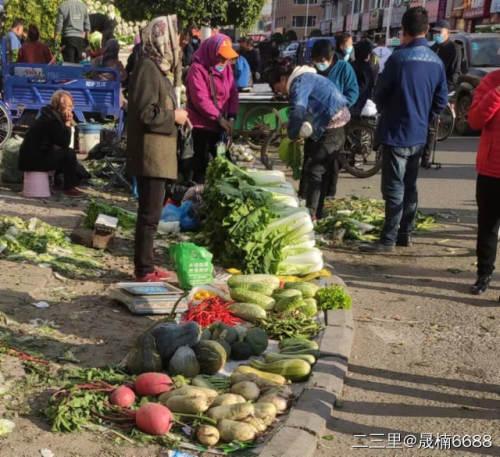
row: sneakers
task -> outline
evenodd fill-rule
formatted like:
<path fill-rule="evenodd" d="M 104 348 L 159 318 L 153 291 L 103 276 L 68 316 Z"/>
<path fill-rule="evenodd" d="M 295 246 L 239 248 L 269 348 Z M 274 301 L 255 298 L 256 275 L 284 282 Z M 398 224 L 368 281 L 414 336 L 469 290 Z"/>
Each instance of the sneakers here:
<path fill-rule="evenodd" d="M 478 278 L 476 282 L 470 289 L 471 294 L 476 295 L 480 295 L 486 292 L 490 284 L 492 277 L 491 275 L 485 275 L 481 276 L 478 276 Z"/>
<path fill-rule="evenodd" d="M 395 250 L 395 246 L 393 245 L 385 245 L 381 243 L 377 242 L 378 243 L 367 244 L 361 245 L 359 249 L 360 249 L 361 252 L 370 253 L 385 253 L 394 252 Z"/>
<path fill-rule="evenodd" d="M 65 196 L 73 198 L 80 198 L 85 196 L 85 194 L 77 188 L 75 188 L 77 187 L 66 190 L 63 191 L 63 192 Z"/>
<path fill-rule="evenodd" d="M 144 276 L 136 276 L 136 281 L 139 282 L 164 282 L 169 280 L 173 278 L 173 273 L 163 269 L 158 268 L 152 272 Z"/>

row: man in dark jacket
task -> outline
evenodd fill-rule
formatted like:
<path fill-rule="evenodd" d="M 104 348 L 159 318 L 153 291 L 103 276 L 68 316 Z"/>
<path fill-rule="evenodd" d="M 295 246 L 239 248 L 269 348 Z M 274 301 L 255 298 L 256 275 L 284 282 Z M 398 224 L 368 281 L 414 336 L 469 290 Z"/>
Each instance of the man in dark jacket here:
<path fill-rule="evenodd" d="M 378 110 L 381 114 L 377 134 L 378 143 L 383 146 L 382 191 L 385 202 L 385 221 L 379 243 L 363 246 L 362 250 L 370 252 L 392 252 L 396 246 L 411 246 L 410 238 L 417 210 L 417 180 L 419 164 L 427 139 L 429 123 L 441 113 L 447 102 L 447 90 L 446 77 L 443 64 L 439 58 L 428 46 L 425 36 L 428 31 L 428 13 L 423 7 L 415 7 L 407 10 L 402 18 L 403 46 L 391 55 L 377 83 L 374 97 Z"/>
<path fill-rule="evenodd" d="M 241 38 L 239 41 L 240 47 L 239 54 L 244 57 L 247 61 L 250 67 L 253 81 L 256 82 L 260 80 L 261 64 L 261 58 L 259 49 L 255 48 L 251 39 L 249 38 Z"/>
<path fill-rule="evenodd" d="M 79 184 L 78 165 L 75 151 L 69 148 L 71 142 L 73 115 L 73 100 L 69 93 L 62 91 L 57 91 L 52 98 L 50 105 L 43 108 L 39 117 L 34 124 L 28 131 L 20 148 L 19 163 L 19 169 L 26 172 L 61 171 L 64 176 L 64 191 L 67 196 L 77 197 L 83 194 L 75 187 Z"/>
<path fill-rule="evenodd" d="M 443 62 L 445 69 L 448 87 L 448 91 L 452 91 L 461 72 L 461 52 L 457 45 L 449 38 L 449 32 L 450 26 L 448 21 L 444 20 L 439 20 L 432 29 L 435 42 L 431 49 L 440 57 Z"/>

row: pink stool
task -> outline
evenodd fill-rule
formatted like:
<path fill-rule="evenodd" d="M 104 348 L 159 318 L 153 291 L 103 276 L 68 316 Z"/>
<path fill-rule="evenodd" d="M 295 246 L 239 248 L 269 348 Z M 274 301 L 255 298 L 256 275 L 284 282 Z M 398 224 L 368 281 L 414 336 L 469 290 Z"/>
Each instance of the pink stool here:
<path fill-rule="evenodd" d="M 49 172 L 24 172 L 23 197 L 43 198 L 51 197 L 50 189 Z"/>

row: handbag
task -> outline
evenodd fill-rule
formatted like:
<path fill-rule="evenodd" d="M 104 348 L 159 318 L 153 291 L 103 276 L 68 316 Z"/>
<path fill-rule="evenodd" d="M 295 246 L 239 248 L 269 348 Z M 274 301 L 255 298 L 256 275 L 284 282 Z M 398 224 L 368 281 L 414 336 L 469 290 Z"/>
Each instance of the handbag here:
<path fill-rule="evenodd" d="M 179 127 L 178 134 L 178 157 L 180 161 L 186 160 L 190 159 L 194 157 L 194 148 L 192 132 L 192 125 L 188 122 L 183 126 Z"/>

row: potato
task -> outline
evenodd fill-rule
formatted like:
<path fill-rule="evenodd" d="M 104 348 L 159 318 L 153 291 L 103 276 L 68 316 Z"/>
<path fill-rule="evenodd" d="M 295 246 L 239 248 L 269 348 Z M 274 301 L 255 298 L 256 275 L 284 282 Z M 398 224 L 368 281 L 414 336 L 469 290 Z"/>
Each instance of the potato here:
<path fill-rule="evenodd" d="M 209 400 L 205 397 L 193 397 L 175 396 L 168 399 L 162 403 L 169 408 L 172 412 L 176 413 L 193 414 L 197 414 L 202 413 L 208 410 L 210 406 Z"/>
<path fill-rule="evenodd" d="M 271 425 L 274 421 L 277 415 L 277 410 L 276 406 L 272 403 L 265 403 L 260 401 L 254 404 L 254 413 L 255 417 L 263 421 L 267 426 Z"/>
<path fill-rule="evenodd" d="M 240 404 L 227 405 L 219 406 L 208 409 L 207 416 L 210 418 L 218 421 L 224 419 L 228 419 L 236 421 L 238 420 L 242 420 L 254 414 L 254 406 L 249 403 L 238 403 Z"/>
<path fill-rule="evenodd" d="M 231 388 L 231 392 L 243 396 L 246 400 L 251 401 L 256 401 L 260 394 L 260 390 L 257 385 L 253 382 L 248 381 L 244 381 L 234 384 Z"/>
<path fill-rule="evenodd" d="M 185 385 L 179 388 L 165 393 L 160 396 L 160 402 L 164 403 L 167 400 L 173 397 L 179 396 L 191 398 L 203 397 L 207 399 L 210 405 L 213 401 L 219 394 L 214 390 L 202 387 Z"/>
<path fill-rule="evenodd" d="M 252 441 L 256 438 L 257 433 L 254 427 L 249 424 L 244 423 L 226 419 L 222 419 L 218 425 L 218 429 L 220 433 L 220 437 L 223 442 L 241 441 L 242 442 L 248 441 Z"/>
<path fill-rule="evenodd" d="M 197 428 L 196 435 L 198 440 L 201 444 L 209 447 L 214 446 L 218 443 L 220 439 L 220 435 L 219 430 L 215 427 L 208 425 L 201 425 Z"/>
<path fill-rule="evenodd" d="M 222 394 L 217 397 L 213 402 L 211 406 L 216 407 L 216 406 L 233 405 L 231 404 L 245 403 L 246 399 L 240 395 L 235 394 L 231 393 L 225 393 L 227 394 Z"/>
<path fill-rule="evenodd" d="M 288 400 L 278 395 L 274 394 L 267 394 L 265 395 L 260 397 L 258 401 L 258 403 L 271 403 L 275 406 L 278 415 L 286 412 L 288 408 Z"/>
<path fill-rule="evenodd" d="M 243 422 L 248 424 L 255 428 L 257 432 L 257 433 L 261 433 L 265 432 L 268 426 L 264 423 L 264 421 L 256 417 L 250 417 L 242 421 Z"/>

